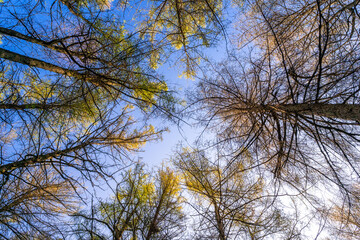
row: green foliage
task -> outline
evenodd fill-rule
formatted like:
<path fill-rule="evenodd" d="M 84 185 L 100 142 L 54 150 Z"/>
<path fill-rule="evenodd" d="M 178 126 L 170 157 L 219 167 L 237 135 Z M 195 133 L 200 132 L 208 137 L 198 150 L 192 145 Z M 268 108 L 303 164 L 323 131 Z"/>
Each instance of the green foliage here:
<path fill-rule="evenodd" d="M 164 82 L 158 82 L 150 81 L 150 79 L 139 76 L 136 83 L 135 82 L 136 87 L 134 90 L 133 95 L 136 99 L 140 100 L 139 105 L 145 110 L 149 110 L 153 107 L 154 103 L 156 106 L 158 99 L 162 98 L 162 93 L 166 93 L 168 90 L 167 84 Z"/>
<path fill-rule="evenodd" d="M 149 175 L 144 172 L 142 165 L 138 164 L 135 169 L 131 169 L 124 173 L 122 179 L 123 177 L 123 184 L 118 185 L 116 196 L 116 200 L 122 201 L 125 199 L 129 199 L 135 203 L 141 205 L 145 205 L 148 200 L 153 198 L 155 193 L 155 188 L 154 184 Z"/>

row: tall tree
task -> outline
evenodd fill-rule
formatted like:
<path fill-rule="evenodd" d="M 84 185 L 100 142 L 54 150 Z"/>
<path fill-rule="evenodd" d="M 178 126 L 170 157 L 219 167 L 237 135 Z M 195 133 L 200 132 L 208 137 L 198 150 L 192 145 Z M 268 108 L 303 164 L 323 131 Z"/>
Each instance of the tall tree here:
<path fill-rule="evenodd" d="M 28 168 L 14 176 L 6 176 L 2 175 L 0 189 L 0 238 L 5 239 L 52 239 L 52 235 L 59 236 L 60 229 L 65 226 L 65 222 L 62 216 L 67 213 L 71 213 L 75 210 L 78 203 L 74 201 L 73 195 L 74 191 L 70 182 L 63 179 L 54 171 L 44 171 L 44 169 L 35 167 Z M 56 225 L 51 224 L 53 221 L 59 223 Z"/>
<path fill-rule="evenodd" d="M 22 132 L 29 139 L 34 139 L 32 135 L 42 133 L 48 137 L 61 136 L 62 143 L 51 147 L 53 153 L 60 154 L 67 144 L 78 140 L 70 138 L 77 135 L 68 129 L 78 129 L 82 132 L 90 126 L 92 131 L 96 129 L 112 129 L 107 141 L 102 136 L 96 138 L 96 144 L 111 144 L 120 141 L 111 141 L 117 136 L 124 136 L 127 124 L 122 128 L 117 124 L 113 126 L 104 126 L 119 121 L 125 123 L 133 122 L 128 116 L 128 110 L 134 106 L 143 111 L 148 112 L 154 109 L 160 109 L 170 114 L 175 100 L 168 91 L 166 83 L 150 67 L 160 60 L 152 61 L 154 53 L 160 49 L 165 50 L 166 44 L 160 44 L 163 40 L 156 38 L 154 32 L 148 31 L 154 24 L 168 30 L 175 36 L 183 21 L 179 22 L 176 29 L 167 25 L 164 18 L 172 12 L 187 18 L 183 8 L 200 8 L 193 14 L 189 13 L 194 20 L 201 18 L 203 29 L 210 17 L 204 18 L 198 11 L 210 12 L 214 17 L 219 9 L 220 2 L 207 1 L 191 5 L 176 0 L 177 9 L 168 2 L 155 2 L 151 8 L 162 20 L 156 18 L 151 21 L 146 18 L 138 26 L 131 26 L 129 31 L 122 20 L 127 20 L 130 14 L 126 12 L 127 7 L 136 8 L 132 6 L 127 6 L 127 2 L 95 1 L 34 1 L 25 1 L 20 5 L 8 1 L 0 6 L 7 17 L 1 23 L 2 44 L 5 48 L 0 48 L 0 56 L 3 60 L 2 65 L 2 86 L 4 93 L 1 99 L 1 107 L 3 119 L 11 116 L 11 120 L 6 120 L 8 129 L 15 129 L 12 122 L 18 120 L 27 126 L 28 133 Z M 3 173 L 14 168 L 16 164 L 0 166 Z M 149 136 L 151 131 L 141 133 L 139 127 L 136 136 Z M 196 34 L 195 27 L 185 36 Z M 168 44 L 175 42 L 169 37 Z M 46 144 L 40 143 L 41 149 Z M 123 16 L 118 14 L 123 10 Z M 73 119 L 73 125 L 68 121 Z M 6 159 L 5 162 L 14 162 Z M 115 129 L 121 131 L 115 133 Z M 77 127 L 73 128 L 74 123 Z"/>
<path fill-rule="evenodd" d="M 243 35 L 252 41 L 241 40 L 240 44 L 247 43 L 227 61 L 211 66 L 202 78 L 194 100 L 207 114 L 202 120 L 212 120 L 223 141 L 229 141 L 240 145 L 238 149 L 247 149 L 257 156 L 258 163 L 271 170 L 275 176 L 292 184 L 305 186 L 310 182 L 317 182 L 321 179 L 338 186 L 346 198 L 350 201 L 351 189 L 349 184 L 355 179 L 359 178 L 359 115 L 360 106 L 358 94 L 359 89 L 358 72 L 358 34 L 355 30 L 359 19 L 357 15 L 358 1 L 292 1 L 288 2 L 270 1 L 248 1 L 246 5 L 246 22 L 242 21 L 238 28 L 247 31 Z"/>
<path fill-rule="evenodd" d="M 183 209 L 182 211 L 183 198 L 180 194 L 179 178 L 173 171 L 168 168 L 160 169 L 154 178 L 144 171 L 143 165 L 139 164 L 135 168 L 124 172 L 123 177 L 117 186 L 115 195 L 112 199 L 100 202 L 92 207 L 91 212 L 80 212 L 74 216 L 78 223 L 74 233 L 79 239 L 112 239 L 116 240 L 123 239 L 172 239 L 179 238 L 183 233 L 182 231 L 185 226 Z"/>
<path fill-rule="evenodd" d="M 289 231 L 291 224 L 290 219 L 286 219 L 281 211 L 272 205 L 273 201 L 272 197 L 268 195 L 264 179 L 251 171 L 252 160 L 249 155 L 240 160 L 228 167 L 229 159 L 224 152 L 217 149 L 213 151 L 204 151 L 183 149 L 178 152 L 174 158 L 174 163 L 183 176 L 183 182 L 192 199 L 188 199 L 189 206 L 193 209 L 196 223 L 194 229 L 196 239 L 219 239 L 223 240 L 228 239 L 261 239 L 287 237 L 292 239 L 295 236 L 295 232 Z M 214 161 L 206 156 L 212 154 Z"/>

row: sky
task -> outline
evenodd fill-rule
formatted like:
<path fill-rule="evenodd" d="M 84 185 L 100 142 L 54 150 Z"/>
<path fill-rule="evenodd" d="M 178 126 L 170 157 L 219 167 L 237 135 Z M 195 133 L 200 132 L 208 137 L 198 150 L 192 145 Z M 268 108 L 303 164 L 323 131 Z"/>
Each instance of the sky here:
<path fill-rule="evenodd" d="M 174 122 L 169 121 L 165 119 L 158 118 L 152 121 L 152 123 L 155 127 L 163 128 L 164 127 L 168 128 L 168 131 L 164 132 L 162 136 L 162 140 L 156 141 L 151 141 L 147 142 L 145 146 L 139 152 L 137 157 L 141 159 L 145 163 L 152 167 L 160 166 L 163 162 L 167 162 L 170 158 L 177 145 L 181 142 L 185 144 L 191 144 L 197 138 L 199 129 L 190 123 L 182 123 L 181 126 L 177 126 Z M 175 85 L 178 90 L 183 92 L 179 95 L 183 95 L 185 89 L 193 88 L 196 84 L 196 80 L 191 80 L 177 77 L 180 72 L 170 68 L 168 67 L 161 67 L 159 71 L 163 72 L 165 79 L 169 80 L 169 85 Z"/>
<path fill-rule="evenodd" d="M 174 123 L 158 118 L 153 122 L 154 126 L 163 127 L 168 127 L 169 131 L 164 133 L 161 141 L 151 141 L 146 143 L 146 144 L 135 157 L 140 159 L 151 167 L 161 166 L 162 162 L 167 163 L 173 154 L 179 144 L 187 147 L 191 147 L 201 134 L 204 135 L 202 127 L 196 126 L 194 122 L 192 122 L 188 119 L 181 119 L 184 121 L 178 126 Z M 186 101 L 185 91 L 193 89 L 197 86 L 198 79 L 187 79 L 180 76 L 182 70 L 168 64 L 159 67 L 158 73 L 162 74 L 170 87 L 178 90 L 177 94 Z M 204 49 L 204 52 L 207 58 L 216 62 L 224 59 L 226 55 L 225 49 L 227 49 L 223 42 L 211 48 Z M 203 60 L 202 64 L 205 64 Z"/>

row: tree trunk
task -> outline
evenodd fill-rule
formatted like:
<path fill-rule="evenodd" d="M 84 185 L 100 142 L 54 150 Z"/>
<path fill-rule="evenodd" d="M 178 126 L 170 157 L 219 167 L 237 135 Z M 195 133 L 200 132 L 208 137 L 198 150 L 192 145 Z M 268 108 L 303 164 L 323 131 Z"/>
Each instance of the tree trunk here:
<path fill-rule="evenodd" d="M 147 234 L 145 238 L 145 240 L 150 240 L 152 236 L 152 235 L 156 233 L 157 227 L 156 225 L 157 219 L 159 215 L 161 207 L 163 203 L 165 193 L 168 186 L 166 186 L 166 187 L 163 191 L 161 195 L 160 201 L 159 202 L 156 208 L 155 214 L 149 226 L 149 229 Z"/>
<path fill-rule="evenodd" d="M 23 34 L 19 32 L 6 28 L 0 27 L 0 32 L 1 34 L 9 36 L 18 38 L 19 39 L 25 40 L 25 41 L 41 45 L 42 46 L 56 51 L 62 53 L 67 54 L 67 51 L 63 48 L 56 46 L 54 46 L 55 41 L 49 41 L 49 42 Z M 59 39 L 58 42 L 60 42 Z"/>
<path fill-rule="evenodd" d="M 0 109 L 4 109 L 9 110 L 11 109 L 16 110 L 27 110 L 34 109 L 41 110 L 60 109 L 60 108 L 63 109 L 63 108 L 72 109 L 74 106 L 64 103 L 48 103 L 50 104 L 42 103 L 35 103 L 21 104 L 3 103 L 4 104 L 0 104 Z"/>
<path fill-rule="evenodd" d="M 49 153 L 42 155 L 36 156 L 32 156 L 19 161 L 17 161 L 2 165 L 0 165 L 0 174 L 3 174 L 8 173 L 16 169 L 30 166 L 41 163 L 47 162 L 49 159 L 57 157 L 64 155 L 68 155 L 67 154 L 85 147 L 91 144 L 91 142 L 85 142 L 80 144 L 73 147 L 62 150 L 60 150 Z"/>
<path fill-rule="evenodd" d="M 220 240 L 226 240 L 227 238 L 225 234 L 224 223 L 223 225 L 223 220 L 220 214 L 220 209 L 218 205 L 216 204 L 214 204 L 215 215 L 217 226 L 216 226 L 218 231 L 219 237 Z"/>
<path fill-rule="evenodd" d="M 64 45 L 60 46 L 54 45 L 60 43 L 61 43 L 67 39 L 68 38 L 77 37 L 75 36 L 69 36 L 62 38 L 49 41 L 45 41 L 31 36 L 26 35 L 11 29 L 0 27 L 0 34 L 6 35 L 12 37 L 13 37 L 32 43 L 40 45 L 47 48 L 66 55 L 71 56 L 75 56 L 81 59 L 85 58 L 91 60 L 95 61 L 99 61 L 105 64 L 111 64 L 111 62 L 107 61 L 104 59 L 98 58 L 95 56 L 91 54 L 83 52 L 79 52 L 69 49 Z M 91 40 L 92 39 L 87 40 L 90 42 Z"/>
<path fill-rule="evenodd" d="M 360 122 L 360 104 L 330 104 L 315 103 L 311 104 L 292 104 L 278 105 L 273 107 L 274 110 L 278 110 L 283 111 L 289 113 L 293 113 L 305 115 L 313 115 L 321 117 L 342 119 L 345 120 L 356 121 Z"/>
<path fill-rule="evenodd" d="M 39 68 L 70 77 L 73 77 L 79 80 L 84 81 L 90 82 L 97 86 L 119 86 L 123 87 L 130 88 L 130 86 L 125 84 L 117 79 L 99 74 L 95 73 L 96 72 L 86 70 L 86 72 L 82 73 L 76 70 L 72 70 L 61 67 L 41 60 L 33 58 L 23 55 L 7 50 L 0 48 L 0 58 L 6 59 L 15 62 L 19 63 L 33 67 Z"/>
<path fill-rule="evenodd" d="M 0 58 L 3 58 L 11 61 L 16 62 L 30 66 L 39 68 L 53 72 L 71 77 L 76 77 L 81 79 L 81 74 L 74 70 L 71 70 L 57 66 L 53 64 L 45 62 L 44 61 L 29 57 L 13 52 L 0 48 Z"/>

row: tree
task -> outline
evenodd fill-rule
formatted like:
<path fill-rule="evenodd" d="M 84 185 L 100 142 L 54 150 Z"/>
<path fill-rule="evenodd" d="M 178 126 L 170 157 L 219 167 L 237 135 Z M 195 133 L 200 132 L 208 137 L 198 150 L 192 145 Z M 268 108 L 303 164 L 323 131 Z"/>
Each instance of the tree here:
<path fill-rule="evenodd" d="M 64 214 L 73 212 L 76 208 L 77 204 L 73 199 L 74 190 L 71 185 L 71 182 L 64 180 L 58 176 L 56 172 L 44 171 L 44 169 L 35 167 L 28 168 L 14 176 L 6 176 L 2 175 L 0 189 L 0 237 L 4 239 L 51 239 L 59 233 L 65 223 L 63 218 Z M 51 223 L 57 221 L 57 226 Z"/>
<path fill-rule="evenodd" d="M 292 238 L 295 233 L 289 230 L 291 226 L 291 219 L 286 219 L 282 212 L 273 205 L 273 200 L 271 196 L 266 193 L 266 184 L 263 178 L 254 174 L 251 170 L 253 161 L 249 155 L 243 157 L 228 167 L 229 159 L 219 148 L 213 151 L 209 151 L 192 150 L 183 148 L 175 156 L 173 161 L 178 170 L 181 172 L 184 185 L 189 193 L 193 198 L 188 200 L 189 206 L 194 210 L 196 239 L 265 239 L 269 237 L 285 237 Z M 207 157 L 208 153 L 215 157 L 214 162 Z"/>
<path fill-rule="evenodd" d="M 259 164 L 272 171 L 276 177 L 292 185 L 305 186 L 310 182 L 317 182 L 321 179 L 337 185 L 345 197 L 350 200 L 351 190 L 349 184 L 360 176 L 358 163 L 359 149 L 359 113 L 358 50 L 356 26 L 358 26 L 357 1 L 336 2 L 330 1 L 291 1 L 286 3 L 275 1 L 249 1 L 247 6 L 246 21 L 239 24 L 251 41 L 252 49 L 244 47 L 240 52 L 236 52 L 227 61 L 210 66 L 199 84 L 198 90 L 193 100 L 207 115 L 200 119 L 207 123 L 211 120 L 219 134 L 222 142 L 231 142 L 239 145 L 238 149 L 247 149 L 253 153 Z M 240 54 L 249 54 L 247 58 Z M 241 155 L 241 151 L 234 154 Z"/>
<path fill-rule="evenodd" d="M 357 232 L 356 214 L 357 214 L 358 191 L 353 186 L 359 181 L 359 101 L 358 60 L 359 50 L 357 29 L 359 25 L 358 8 L 359 1 L 292 1 L 288 2 L 274 1 L 247 1 L 245 5 L 245 14 L 241 14 L 237 25 L 240 30 L 238 41 L 240 48 L 233 52 L 229 59 L 218 64 L 210 64 L 201 77 L 196 93 L 191 95 L 198 119 L 207 126 L 211 126 L 218 136 L 217 143 L 224 147 L 228 145 L 236 145 L 229 167 L 248 150 L 256 160 L 253 166 L 264 174 L 269 170 L 273 173 L 277 183 L 282 184 L 288 189 L 296 190 L 299 195 L 303 195 L 318 217 L 323 217 L 323 211 L 317 198 L 311 196 L 314 187 L 331 196 L 325 198 L 333 200 L 335 207 L 325 212 L 327 216 L 319 226 L 319 230 L 327 225 L 335 233 L 344 237 L 353 238 Z M 329 219 L 338 223 L 329 225 Z M 323 195 L 316 191 L 315 195 Z"/>
<path fill-rule="evenodd" d="M 175 239 L 180 237 L 184 228 L 184 214 L 182 209 L 183 199 L 180 193 L 179 178 L 173 171 L 168 168 L 164 168 L 159 170 L 154 178 L 144 171 L 143 165 L 137 164 L 134 169 L 131 169 L 123 173 L 123 177 L 116 188 L 115 195 L 112 199 L 100 202 L 91 208 L 90 212 L 81 212 L 74 215 L 77 222 L 77 229 L 75 229 L 75 233 L 78 239 L 112 239 L 116 240 L 121 239 Z"/>

